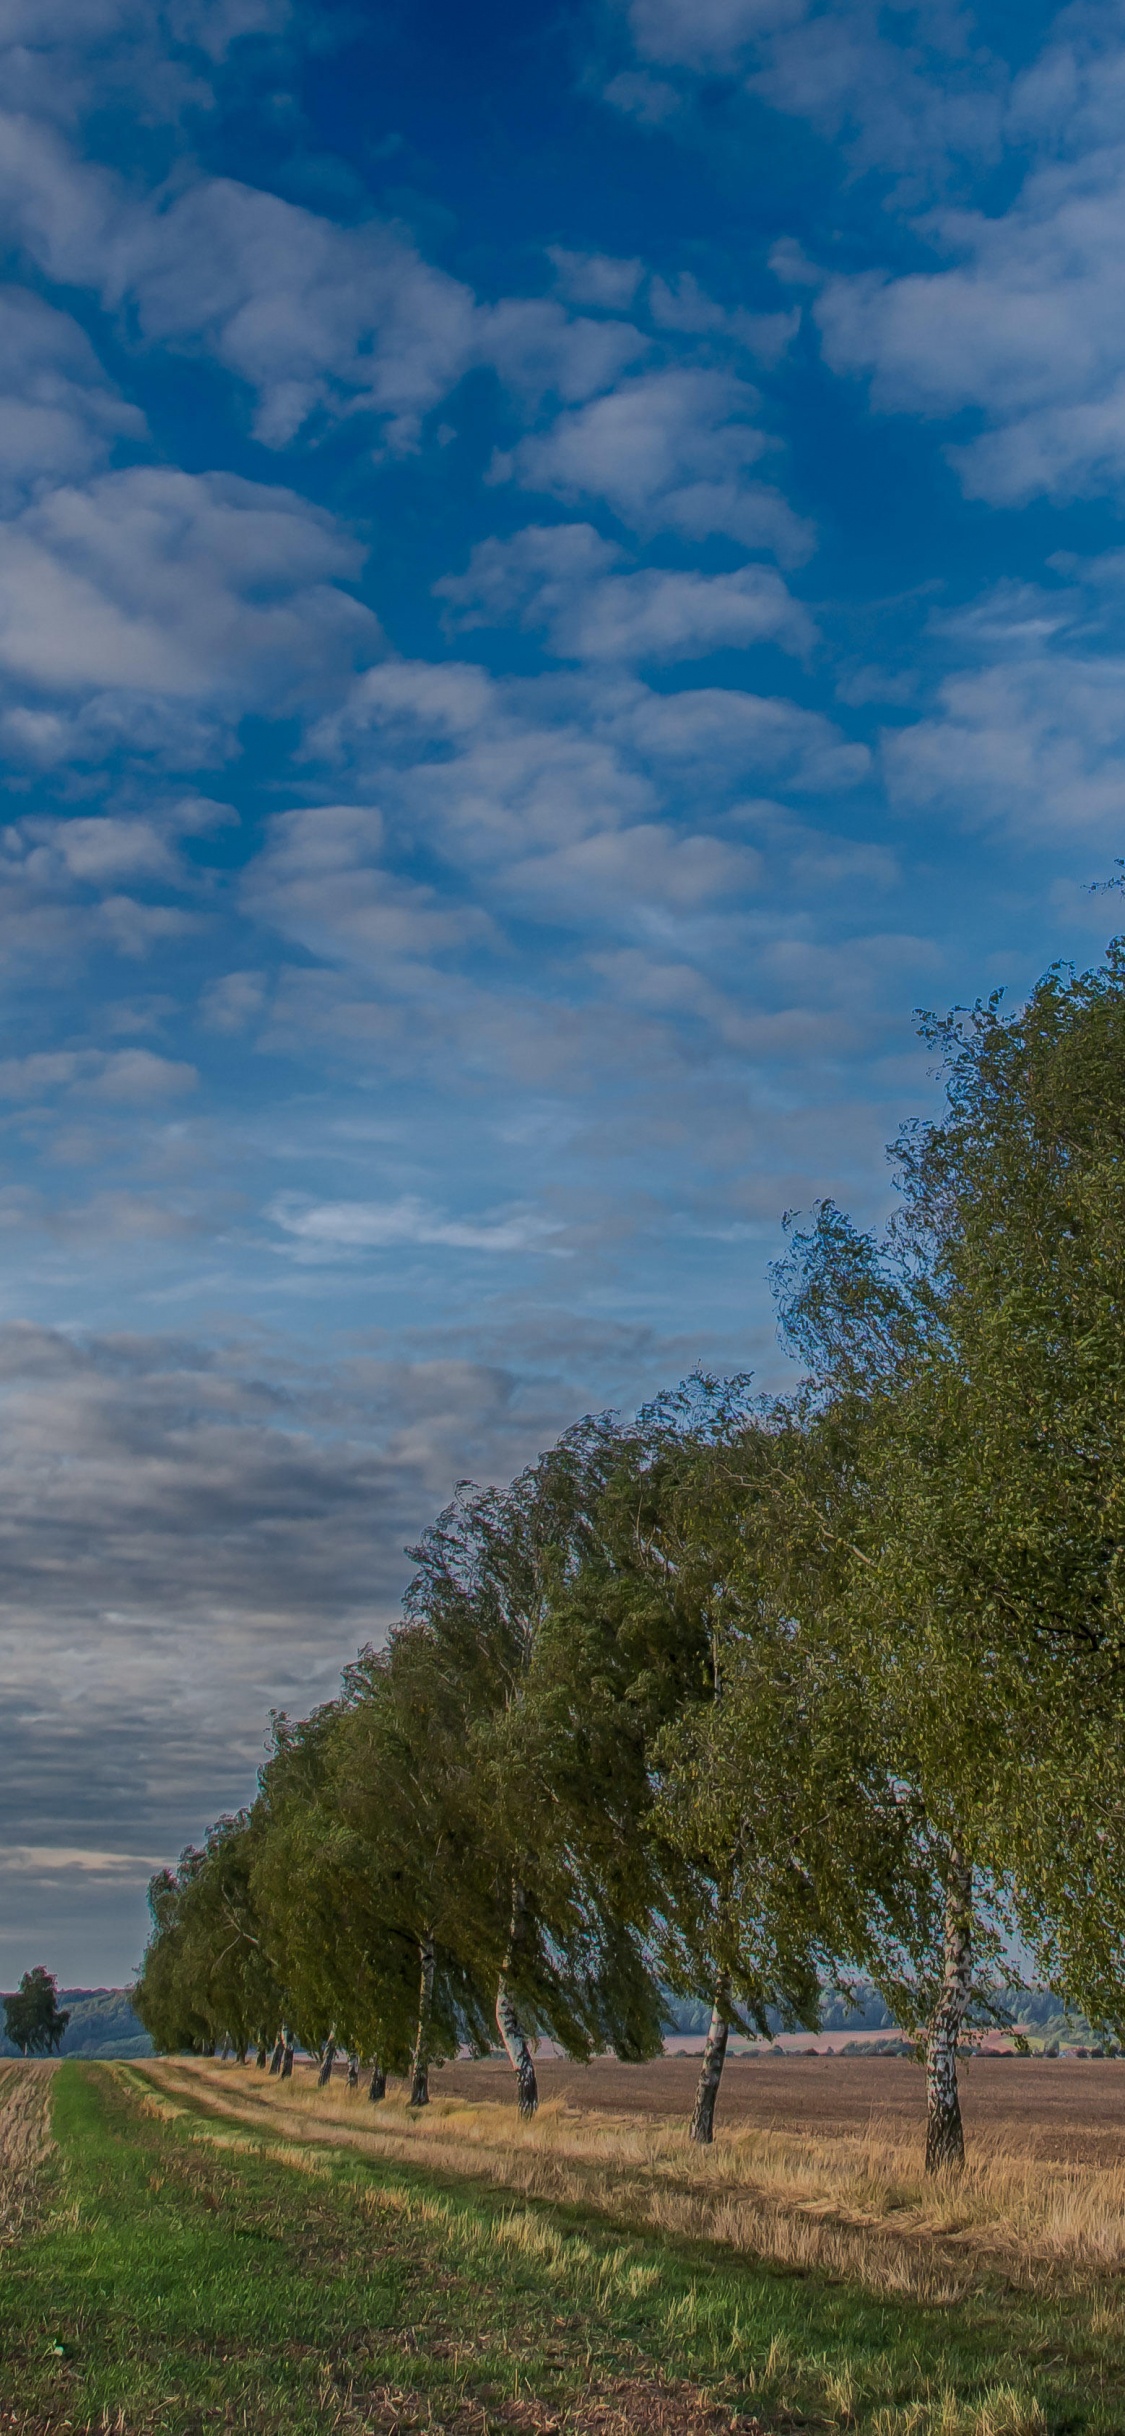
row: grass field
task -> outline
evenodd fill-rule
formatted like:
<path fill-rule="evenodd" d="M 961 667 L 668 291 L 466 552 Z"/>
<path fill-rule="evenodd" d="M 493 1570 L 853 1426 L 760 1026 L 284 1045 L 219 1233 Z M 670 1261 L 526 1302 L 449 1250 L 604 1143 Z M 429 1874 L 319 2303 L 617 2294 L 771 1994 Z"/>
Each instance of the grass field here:
<path fill-rule="evenodd" d="M 1120 2171 L 994 2158 L 954 2194 L 919 2193 L 915 2169 L 868 2133 L 868 2149 L 759 2130 L 727 2132 L 707 2159 L 691 2156 L 679 2126 L 551 2105 L 527 2131 L 495 2101 L 443 2096 L 422 2120 L 302 2083 L 282 2088 L 238 2067 L 168 2064 L 3 2067 L 0 2089 L 0 2428 L 9 2436 L 92 2430 L 115 2436 L 179 2436 L 225 2429 L 269 2436 L 440 2428 L 480 2436 L 490 2429 L 586 2436 L 851 2429 L 877 2436 L 1034 2436 L 1037 2431 L 1125 2432 L 1125 2302 Z M 808 2230 L 854 2239 L 852 2251 L 805 2245 Z M 907 2272 L 887 2271 L 896 2245 Z"/>

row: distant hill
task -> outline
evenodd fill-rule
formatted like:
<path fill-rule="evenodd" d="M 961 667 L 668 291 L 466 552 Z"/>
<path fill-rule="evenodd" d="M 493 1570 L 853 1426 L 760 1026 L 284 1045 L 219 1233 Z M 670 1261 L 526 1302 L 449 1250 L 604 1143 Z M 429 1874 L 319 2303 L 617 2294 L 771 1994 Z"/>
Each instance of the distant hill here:
<path fill-rule="evenodd" d="M 882 1999 L 863 1982 L 856 1989 L 857 2002 L 849 2004 L 830 1990 L 822 2000 L 821 2030 L 877 2030 L 894 2028 L 892 2016 Z M 665 2026 L 676 2035 L 703 2035 L 710 2021 L 710 2007 L 702 2002 L 668 1995 L 666 2002 Z M 767 2017 L 771 2033 L 784 2027 L 781 2016 L 771 2011 Z"/>
<path fill-rule="evenodd" d="M 127 1989 L 64 1989 L 59 1992 L 60 2009 L 68 2010 L 71 2017 L 59 2052 L 64 2056 L 110 2059 L 130 2059 L 153 2054 L 153 2044 L 133 2010 Z M 10 2058 L 18 2054 L 16 2048 L 0 2034 L 0 2057 Z"/>
<path fill-rule="evenodd" d="M 1041 1989 L 1027 1987 L 1011 1989 L 1004 2002 L 1011 2024 L 1030 2034 L 1032 2050 L 1056 2051 L 1060 2046 L 1098 2053 L 1104 2051 L 1098 2042 L 1106 2035 L 1093 2027 L 1083 2015 L 1063 2008 L 1057 1995 Z M 821 2032 L 895 2032 L 896 2026 L 891 2011 L 868 1983 L 857 1981 L 852 2003 L 830 1989 L 822 1997 L 820 2026 Z M 710 2020 L 710 2007 L 701 2002 L 668 1995 L 666 2000 L 665 2027 L 674 2034 L 703 2037 Z M 772 2012 L 766 2017 L 772 2034 L 784 2028 L 780 2015 Z M 1117 2041 L 1109 2041 L 1107 2051 L 1117 2053 Z"/>

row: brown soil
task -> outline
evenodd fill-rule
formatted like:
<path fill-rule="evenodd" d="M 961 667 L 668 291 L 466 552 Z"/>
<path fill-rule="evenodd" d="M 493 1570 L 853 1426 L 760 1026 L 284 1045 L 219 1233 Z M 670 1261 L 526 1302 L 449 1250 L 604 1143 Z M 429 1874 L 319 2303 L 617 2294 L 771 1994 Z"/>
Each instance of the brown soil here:
<path fill-rule="evenodd" d="M 581 2403 L 492 2400 L 486 2405 L 470 2397 L 444 2411 L 440 2423 L 445 2436 L 492 2436 L 500 2428 L 515 2436 L 767 2436 L 759 2419 L 739 2415 L 703 2392 L 654 2377 L 618 2378 L 604 2388 L 592 2387 Z M 421 2393 L 384 2386 L 348 2397 L 353 2409 L 336 2424 L 363 2436 L 412 2436 L 417 2429 L 434 2436 L 433 2400 Z"/>
<path fill-rule="evenodd" d="M 961 2069 L 962 2108 L 968 2137 L 991 2146 L 1020 2149 L 1037 2157 L 1112 2165 L 1125 2162 L 1125 2060 L 971 2059 Z M 730 2059 L 724 2071 L 717 2121 L 825 2135 L 873 2130 L 893 2136 L 921 2130 L 925 2118 L 922 2070 L 910 2059 L 832 2057 Z M 674 2055 L 646 2065 L 625 2065 L 603 2058 L 585 2066 L 544 2059 L 537 2066 L 541 2098 L 565 2098 L 579 2107 L 625 2115 L 686 2116 L 690 2113 L 699 2066 L 698 2058 Z M 513 2077 L 506 2062 L 491 2059 L 447 2065 L 432 2075 L 431 2092 L 473 2099 L 511 2098 Z"/>

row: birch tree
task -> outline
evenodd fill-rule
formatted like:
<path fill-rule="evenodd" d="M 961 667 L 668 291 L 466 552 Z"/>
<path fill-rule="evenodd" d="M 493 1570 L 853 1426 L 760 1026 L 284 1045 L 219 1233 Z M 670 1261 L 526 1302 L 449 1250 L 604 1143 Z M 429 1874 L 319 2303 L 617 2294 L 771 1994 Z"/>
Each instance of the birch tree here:
<path fill-rule="evenodd" d="M 822 1982 L 847 1956 L 859 1966 L 921 1953 L 928 1933 L 929 1884 L 917 1843 L 917 1809 L 892 1779 L 866 1684 L 835 1609 L 819 1515 L 810 1469 L 809 1429 L 782 1405 L 751 1402 L 744 1383 L 694 1381 L 641 1416 L 634 1504 L 633 1559 L 641 1614 L 665 1610 L 674 1697 L 663 1719 L 652 1716 L 647 1763 L 655 1796 L 647 1827 L 654 1868 L 653 1945 L 665 1979 L 674 1992 L 706 1997 L 711 2017 L 692 2123 L 692 2138 L 708 2142 L 731 2027 L 768 2035 L 774 2019 L 816 2027 Z M 825 1469 L 820 1453 L 812 1466 L 818 1487 Z"/>
<path fill-rule="evenodd" d="M 807 1358 L 815 1403 L 852 1431 L 862 1491 L 851 1510 L 851 1600 L 897 1741 L 898 1765 L 927 1805 L 944 1900 L 944 1948 L 928 2030 L 930 2162 L 957 2163 L 963 2148 L 956 2088 L 956 2039 L 977 2000 L 992 2001 L 973 1954 L 996 1944 L 995 1914 L 1006 1905 L 1059 1992 L 1099 2017 L 1119 2021 L 1125 2008 L 1125 1802 L 1122 1603 L 1125 1262 L 1125 954 L 1117 944 L 1093 973 L 1050 972 L 1022 1008 L 1007 1016 L 998 998 L 923 1029 L 942 1059 L 947 1103 L 936 1123 L 906 1129 L 893 1149 L 900 1208 L 882 1240 L 862 1236 L 829 1207 L 796 1243 L 782 1280 L 787 1333 Z"/>
<path fill-rule="evenodd" d="M 471 1757 L 463 1702 L 426 1631 L 413 1621 L 397 1629 L 384 1653 L 369 1652 L 349 1674 L 340 1720 L 333 1798 L 342 1828 L 361 1855 L 374 1907 L 391 1953 L 410 1951 L 416 2000 L 409 2063 L 410 2103 L 417 2108 L 429 2103 L 429 2069 L 464 2044 L 481 2053 L 488 2045 L 490 1959 L 497 1943 L 488 1858 L 476 1836 Z"/>
<path fill-rule="evenodd" d="M 251 2045 L 269 2044 L 282 2017 L 283 1996 L 254 1899 L 252 1878 L 257 1846 L 257 1825 L 252 1813 L 244 1811 L 211 1827 L 202 1846 L 186 1848 L 177 1868 L 157 1872 L 149 1885 L 152 1930 L 133 1997 L 135 2008 L 158 2048 L 211 2052 L 225 2036 L 242 2060 Z"/>
<path fill-rule="evenodd" d="M 547 2033 L 569 2054 L 585 2057 L 603 2044 L 628 2054 L 653 2053 L 659 2044 L 659 2007 L 643 1961 L 631 1907 L 619 1901 L 622 1863 L 607 1867 L 607 1850 L 623 1844 L 604 1816 L 612 1782 L 621 1788 L 620 1743 L 603 1713 L 600 1739 L 588 1731 L 589 1676 L 583 1678 L 578 1699 L 573 1671 L 561 1657 L 569 1626 L 558 1624 L 574 1574 L 590 1541 L 599 1499 L 619 1459 L 618 1433 L 607 1420 L 587 1419 L 503 1492 L 465 1484 L 415 1552 L 419 1568 L 407 1597 L 407 1612 L 429 1634 L 448 1682 L 456 1682 L 472 1756 L 477 1844 L 491 1871 L 496 1927 L 495 2023 L 515 2073 L 519 2112 L 529 2118 L 539 2102 L 531 2039 Z"/>
<path fill-rule="evenodd" d="M 1020 1932 L 1062 1995 L 1095 2017 L 1120 2024 L 1125 2007 L 1125 1270 L 1125 944 L 1116 941 L 1091 972 L 1049 971 L 1022 1007 L 1007 1015 L 998 997 L 925 1030 L 942 1059 L 947 1100 L 940 1122 L 905 1137 L 898 1147 L 905 1226 L 941 1283 L 948 1354 L 915 1389 L 907 1419 L 913 1451 L 903 1511 L 941 1619 L 956 1617 L 988 1675 L 1001 1725 L 987 1771 L 987 1844 L 1008 1869 Z"/>
<path fill-rule="evenodd" d="M 389 1914 L 380 1853 L 357 1829 L 347 1812 L 348 1694 L 298 1724 L 275 1718 L 273 1752 L 263 1771 L 258 1808 L 261 1820 L 253 1890 L 268 1940 L 283 1973 L 287 2005 L 310 2046 L 344 2045 L 364 2058 L 372 2072 L 406 2072 L 416 2017 L 416 1970 L 413 1943 Z"/>

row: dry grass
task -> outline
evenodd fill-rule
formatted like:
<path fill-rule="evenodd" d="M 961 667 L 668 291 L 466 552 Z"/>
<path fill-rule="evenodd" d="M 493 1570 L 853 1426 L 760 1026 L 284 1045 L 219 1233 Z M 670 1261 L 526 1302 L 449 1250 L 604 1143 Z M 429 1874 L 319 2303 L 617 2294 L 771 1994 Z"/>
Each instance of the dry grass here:
<path fill-rule="evenodd" d="M 876 2412 L 872 2424 L 874 2436 L 1045 2436 L 1046 2418 L 1037 2399 L 1008 2385 L 994 2387 L 979 2406 L 965 2406 L 950 2392 L 933 2402 L 926 2401 Z"/>
<path fill-rule="evenodd" d="M 0 2064 L 0 2248 L 12 2244 L 26 2228 L 37 2209 L 42 2167 L 52 2145 L 49 2124 L 50 2081 L 54 2066 Z"/>
<path fill-rule="evenodd" d="M 441 2096 L 421 2115 L 410 2114 L 400 2092 L 375 2109 L 337 2084 L 322 2093 L 306 2080 L 280 2084 L 229 2064 L 164 2061 L 145 2068 L 167 2099 L 177 2097 L 302 2144 L 322 2143 L 481 2180 L 529 2198 L 577 2205 L 648 2230 L 708 2241 L 794 2269 L 815 2269 L 879 2292 L 952 2302 L 989 2274 L 1026 2289 L 1118 2275 L 1125 2266 L 1125 2168 L 1056 2163 L 1020 2153 L 1017 2145 L 978 2147 L 965 2173 L 955 2180 L 925 2180 L 916 2144 L 871 2132 L 823 2137 L 741 2126 L 720 2131 L 711 2150 L 695 2149 L 680 2121 L 586 2112 L 559 2100 L 543 2106 L 532 2124 L 520 2124 L 513 2107 Z M 993 2421 L 976 2436 L 1030 2436 L 1000 2395 Z M 1109 2291 L 1104 2306 L 1119 2316 Z"/>

